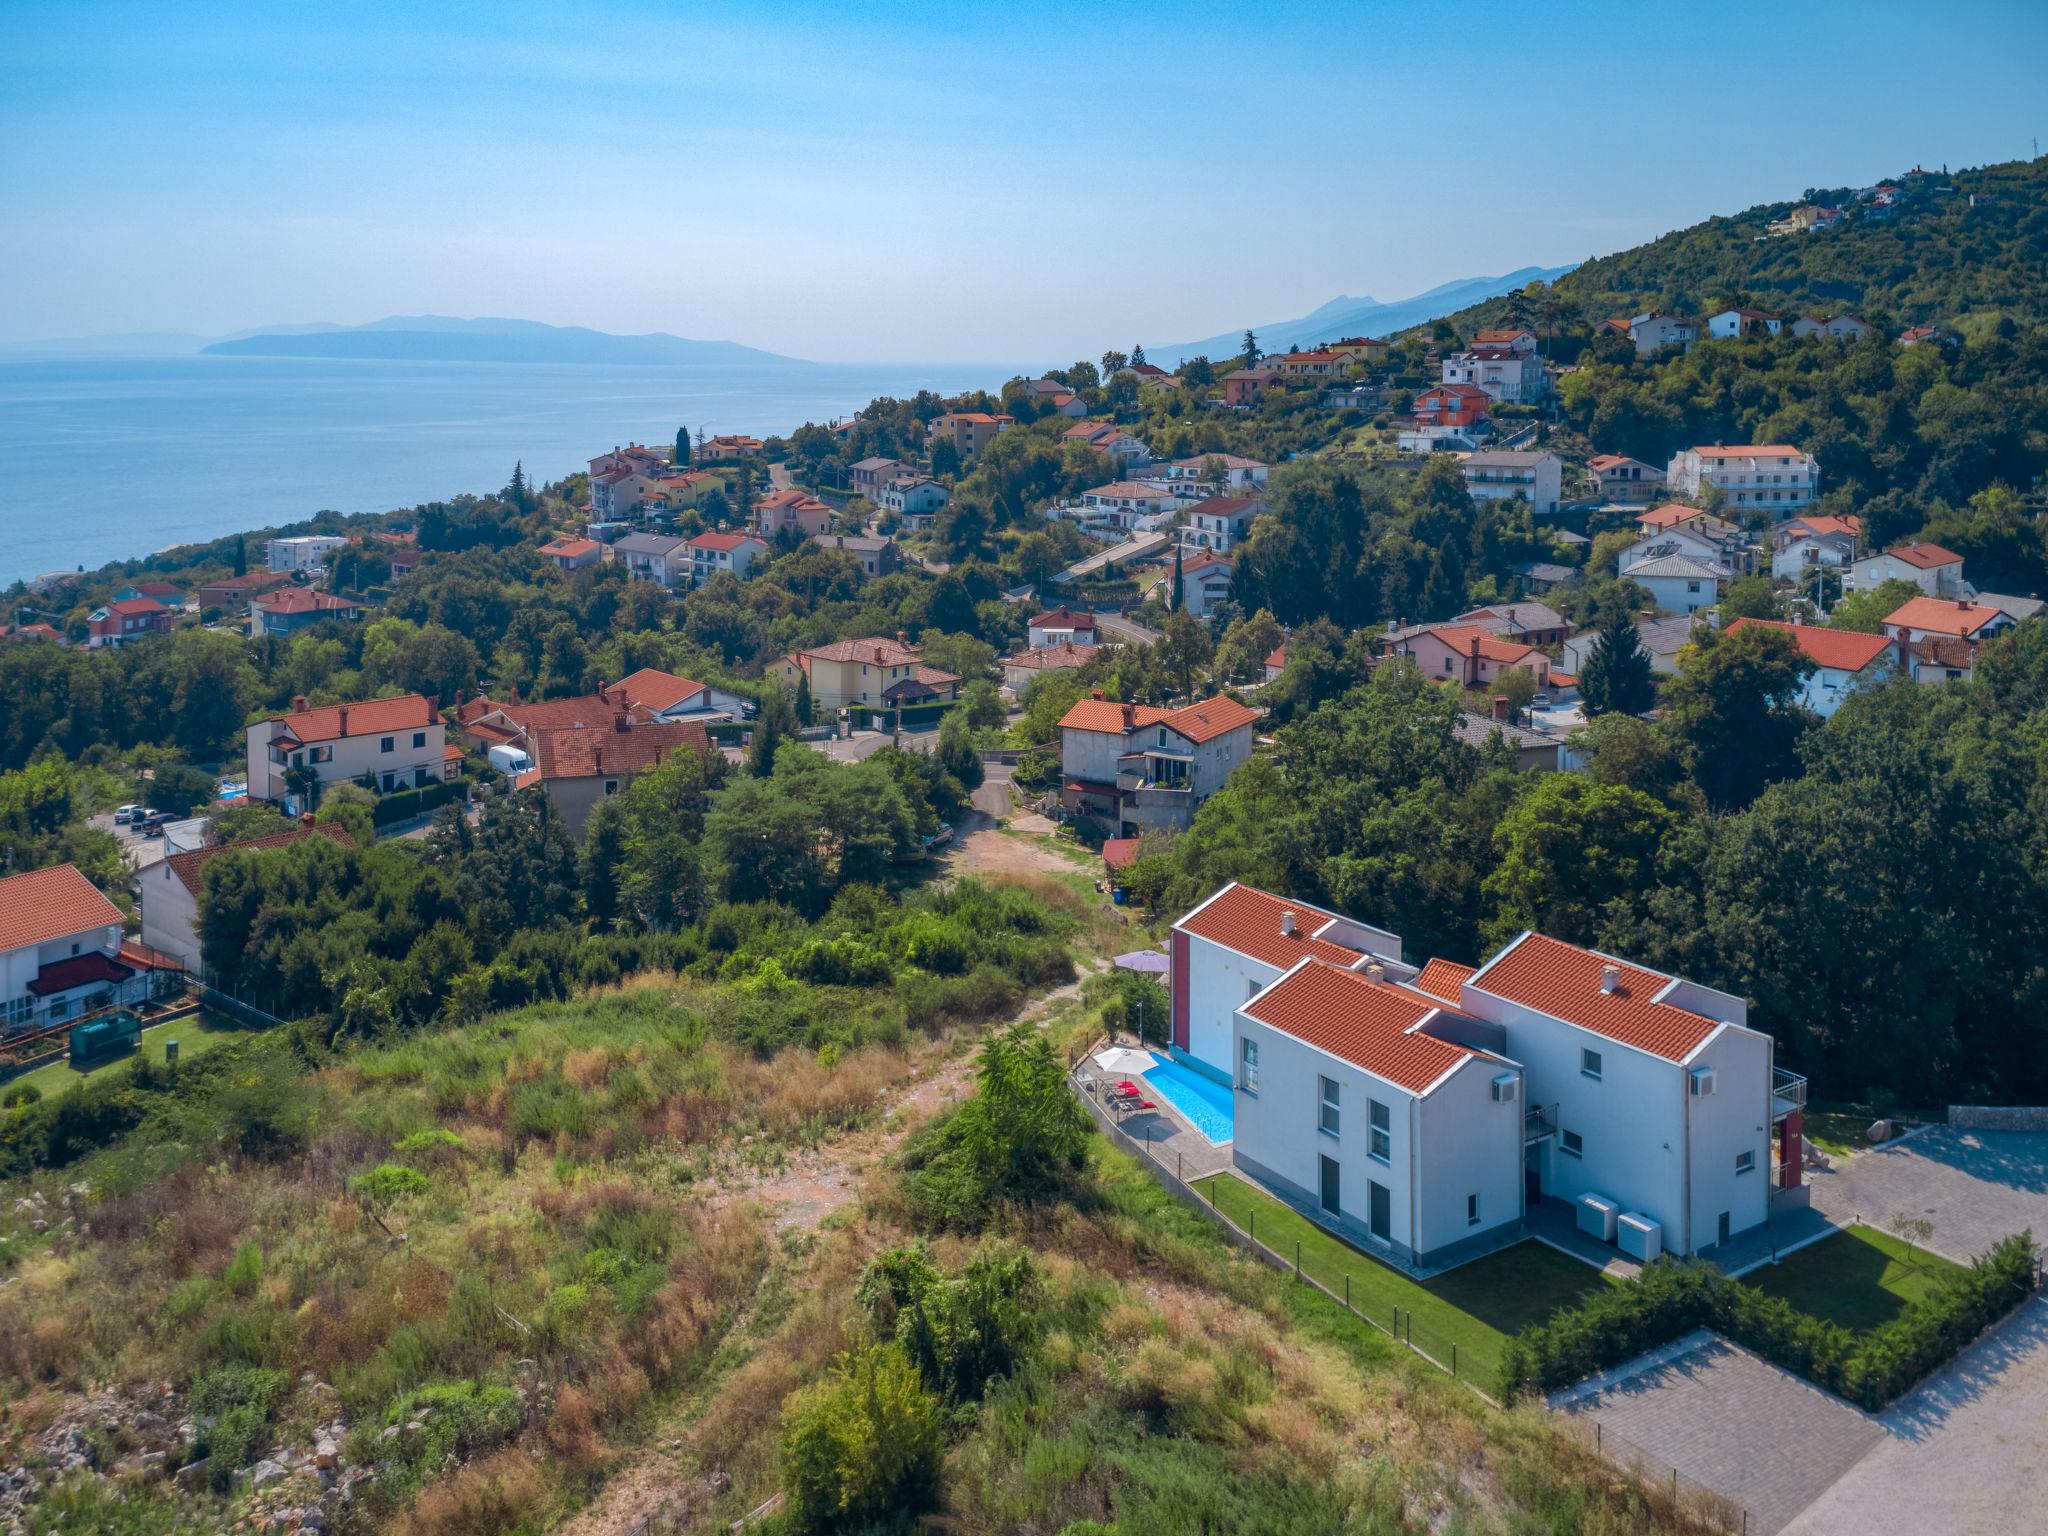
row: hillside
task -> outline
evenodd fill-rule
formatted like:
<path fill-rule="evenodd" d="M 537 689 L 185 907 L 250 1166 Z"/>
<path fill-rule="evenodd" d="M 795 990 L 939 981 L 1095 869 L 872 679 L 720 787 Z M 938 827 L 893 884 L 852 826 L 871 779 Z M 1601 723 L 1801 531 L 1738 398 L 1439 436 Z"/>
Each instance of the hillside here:
<path fill-rule="evenodd" d="M 2048 157 L 1944 174 L 1900 175 L 1890 183 L 1900 190 L 1894 213 L 1877 217 L 1858 188 L 1812 189 L 1802 197 L 1713 218 L 1620 253 L 1590 260 L 1555 280 L 1551 290 L 1568 311 L 1591 321 L 1657 307 L 1700 314 L 1706 306 L 1727 297 L 1772 310 L 1867 310 L 1905 324 L 1956 324 L 1974 313 L 2007 312 L 2033 319 L 2048 313 Z M 1845 209 L 1844 222 L 1809 234 L 1771 237 L 1766 226 L 1805 202 Z M 1481 301 L 1449 318 L 1462 335 L 1498 315 L 1500 304 Z"/>
<path fill-rule="evenodd" d="M 393 360 L 545 363 L 704 364 L 785 363 L 797 360 L 727 341 L 703 341 L 660 333 L 620 335 L 579 327 L 560 327 L 524 320 L 490 318 L 467 319 L 439 316 L 394 316 L 359 327 L 287 326 L 216 342 L 201 349 L 208 354 L 239 356 L 345 358 Z"/>

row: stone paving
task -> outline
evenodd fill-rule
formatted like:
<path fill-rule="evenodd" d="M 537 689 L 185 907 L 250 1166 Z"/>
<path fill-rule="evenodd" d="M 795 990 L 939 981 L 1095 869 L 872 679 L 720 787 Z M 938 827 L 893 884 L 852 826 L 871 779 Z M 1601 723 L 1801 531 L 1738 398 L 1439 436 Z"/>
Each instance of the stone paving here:
<path fill-rule="evenodd" d="M 1885 1438 L 1876 1420 L 1807 1382 L 1710 1333 L 1701 1331 L 1554 1397 L 1557 1411 L 1599 1420 L 1606 1454 L 1627 1463 L 1630 1448 L 1646 1458 L 1645 1477 L 1655 1479 L 1668 1467 L 1748 1510 L 1750 1532 L 1764 1536 L 1781 1530 Z"/>
<path fill-rule="evenodd" d="M 1177 1173 L 1183 1182 L 1234 1168 L 1230 1144 L 1215 1145 L 1196 1129 L 1157 1091 L 1148 1095 L 1152 1110 L 1117 1110 L 1109 1107 L 1103 1090 L 1107 1084 L 1130 1075 L 1103 1073 L 1090 1056 L 1082 1057 L 1074 1072 L 1076 1082 L 1092 1107 L 1136 1142 L 1167 1171 Z"/>
<path fill-rule="evenodd" d="M 1837 1163 L 1834 1169 L 1811 1173 L 1813 1207 L 1837 1225 L 1863 1224 L 1882 1229 L 1898 1214 L 1932 1222 L 1932 1236 L 1921 1245 L 1964 1264 L 2002 1238 L 2025 1228 L 2048 1240 L 2048 1133 L 1972 1131 L 1937 1125 Z"/>

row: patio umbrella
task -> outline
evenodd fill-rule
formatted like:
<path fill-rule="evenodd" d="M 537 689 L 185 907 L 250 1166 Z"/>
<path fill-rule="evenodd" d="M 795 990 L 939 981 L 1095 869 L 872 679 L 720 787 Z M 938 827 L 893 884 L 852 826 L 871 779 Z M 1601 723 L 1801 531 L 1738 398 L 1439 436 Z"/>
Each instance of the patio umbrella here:
<path fill-rule="evenodd" d="M 1126 1047 L 1113 1046 L 1096 1053 L 1093 1059 L 1099 1068 L 1110 1074 L 1140 1074 L 1155 1066 L 1156 1062 L 1150 1053 Z"/>
<path fill-rule="evenodd" d="M 1156 951 L 1136 951 L 1117 956 L 1114 963 L 1117 967 L 1138 972 L 1166 973 L 1170 965 L 1168 957 Z"/>

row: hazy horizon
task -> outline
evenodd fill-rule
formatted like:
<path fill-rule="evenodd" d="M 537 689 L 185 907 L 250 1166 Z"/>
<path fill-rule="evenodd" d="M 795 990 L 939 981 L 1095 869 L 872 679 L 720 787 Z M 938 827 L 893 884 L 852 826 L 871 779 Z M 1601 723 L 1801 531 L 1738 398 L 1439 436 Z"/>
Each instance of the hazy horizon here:
<path fill-rule="evenodd" d="M 1466 39 L 1416 35 L 1411 11 L 1377 3 L 1347 9 L 1046 6 L 1011 16 L 933 7 L 707 6 L 681 19 L 658 5 L 612 0 L 565 18 L 541 7 L 146 5 L 27 3 L 0 11 L 0 46 L 14 65 L 0 112 L 0 342 L 150 331 L 207 335 L 321 320 L 356 325 L 397 313 L 506 316 L 627 334 L 661 331 L 826 362 L 1091 356 L 1105 347 L 1178 342 L 1349 295 L 1398 300 L 1453 279 L 1577 261 L 1816 185 L 1864 184 L 1918 162 L 1960 165 L 2026 157 L 2043 115 L 2032 63 L 2048 48 L 2048 7 L 1990 0 L 1930 13 L 1907 4 L 1657 8 L 1658 49 L 1644 52 L 1645 8 L 1602 1 L 1557 14 L 1482 4 L 1459 13 Z"/>

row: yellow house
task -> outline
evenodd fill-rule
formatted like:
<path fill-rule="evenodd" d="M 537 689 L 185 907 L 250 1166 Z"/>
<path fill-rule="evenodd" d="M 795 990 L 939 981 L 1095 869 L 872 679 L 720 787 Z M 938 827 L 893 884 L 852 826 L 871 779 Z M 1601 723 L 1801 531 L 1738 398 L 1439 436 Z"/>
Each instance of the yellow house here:
<path fill-rule="evenodd" d="M 920 652 L 900 635 L 894 640 L 874 637 L 836 642 L 794 653 L 779 663 L 778 674 L 792 691 L 800 677 L 808 678 L 815 713 L 825 717 L 851 705 L 885 708 L 957 698 L 959 676 L 922 664 Z"/>

